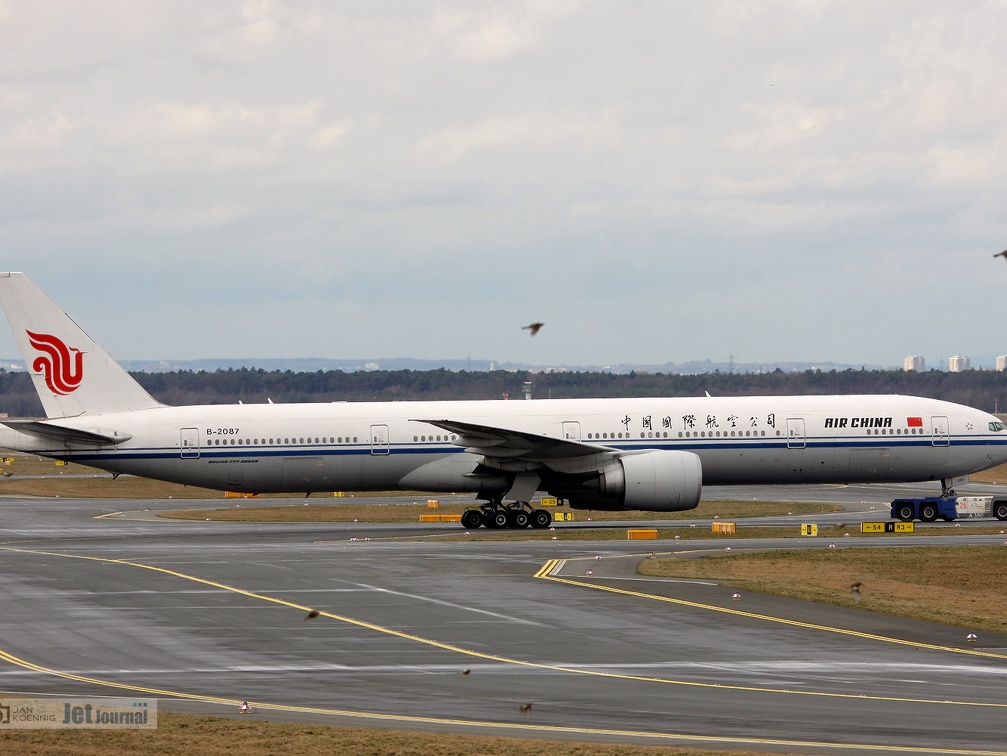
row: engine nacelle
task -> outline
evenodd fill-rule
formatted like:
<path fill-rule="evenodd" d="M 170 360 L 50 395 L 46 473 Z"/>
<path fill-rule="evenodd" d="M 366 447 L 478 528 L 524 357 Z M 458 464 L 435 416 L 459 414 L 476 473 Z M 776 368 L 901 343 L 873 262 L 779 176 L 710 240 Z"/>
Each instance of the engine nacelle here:
<path fill-rule="evenodd" d="M 619 457 L 616 462 L 601 471 L 599 483 L 599 492 L 603 497 L 615 500 L 622 509 L 653 511 L 677 511 L 695 508 L 700 500 L 702 485 L 702 469 L 700 457 L 692 452 L 666 450 L 650 450 L 635 453 L 631 452 Z"/>

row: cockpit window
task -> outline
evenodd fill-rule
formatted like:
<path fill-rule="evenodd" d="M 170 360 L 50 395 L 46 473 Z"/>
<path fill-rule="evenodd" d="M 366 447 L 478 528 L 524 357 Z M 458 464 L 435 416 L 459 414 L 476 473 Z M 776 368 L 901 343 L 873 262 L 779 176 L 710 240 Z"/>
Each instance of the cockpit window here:
<path fill-rule="evenodd" d="M 1007 427 L 1004 423 L 998 422 L 989 422 L 988 426 L 990 431 L 995 432 L 1003 431 Z"/>

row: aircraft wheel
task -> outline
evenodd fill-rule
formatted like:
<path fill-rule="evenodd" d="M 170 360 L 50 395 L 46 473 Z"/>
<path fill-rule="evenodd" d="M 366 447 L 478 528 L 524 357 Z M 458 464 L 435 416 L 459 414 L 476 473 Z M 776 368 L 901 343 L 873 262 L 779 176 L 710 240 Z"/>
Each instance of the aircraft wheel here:
<path fill-rule="evenodd" d="M 462 526 L 468 530 L 473 530 L 479 528 L 483 523 L 483 513 L 477 509 L 469 509 L 462 514 L 461 521 Z"/>
<path fill-rule="evenodd" d="M 993 507 L 994 516 L 1000 521 L 1007 520 L 1007 501 L 995 501 Z"/>
<path fill-rule="evenodd" d="M 531 527 L 538 529 L 543 529 L 549 527 L 552 522 L 552 516 L 548 511 L 541 509 L 534 510 L 531 516 Z"/>
<path fill-rule="evenodd" d="M 898 519 L 904 522 L 911 522 L 914 518 L 914 507 L 910 504 L 902 504 L 897 507 L 896 515 Z"/>
<path fill-rule="evenodd" d="M 530 523 L 530 519 L 528 513 L 522 510 L 516 510 L 508 513 L 508 526 L 515 529 L 523 529 L 528 527 Z"/>
<path fill-rule="evenodd" d="M 496 529 L 502 529 L 508 527 L 508 517 L 507 512 L 500 510 L 489 512 L 484 518 L 484 523 L 487 528 Z"/>
<path fill-rule="evenodd" d="M 924 522 L 933 522 L 937 519 L 938 511 L 936 506 L 928 503 L 929 504 L 923 504 L 920 508 L 920 519 Z"/>

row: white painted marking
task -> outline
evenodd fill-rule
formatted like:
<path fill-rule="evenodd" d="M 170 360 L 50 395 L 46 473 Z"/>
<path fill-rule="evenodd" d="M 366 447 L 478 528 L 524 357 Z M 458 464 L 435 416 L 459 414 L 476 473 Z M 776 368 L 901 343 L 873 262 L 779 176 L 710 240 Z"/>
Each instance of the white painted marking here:
<path fill-rule="evenodd" d="M 520 624 L 535 626 L 542 626 L 541 623 L 506 615 L 466 606 L 454 603 L 422 596 L 381 588 L 380 587 L 357 583 L 356 585 L 366 588 L 375 592 L 395 595 L 436 604 L 453 608 L 477 613 Z"/>

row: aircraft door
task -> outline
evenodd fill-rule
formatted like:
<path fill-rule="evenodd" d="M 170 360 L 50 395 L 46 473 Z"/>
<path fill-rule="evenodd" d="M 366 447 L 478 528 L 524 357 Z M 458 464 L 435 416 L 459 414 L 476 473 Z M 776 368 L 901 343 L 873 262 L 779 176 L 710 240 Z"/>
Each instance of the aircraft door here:
<path fill-rule="evenodd" d="M 806 446 L 805 423 L 803 418 L 787 418 L 788 444 L 788 448 L 802 449 Z"/>
<path fill-rule="evenodd" d="M 390 450 L 388 426 L 383 424 L 371 425 L 371 455 L 386 455 L 390 454 Z"/>
<path fill-rule="evenodd" d="M 943 416 L 934 416 L 931 418 L 932 424 L 932 444 L 935 446 L 950 446 L 950 439 L 948 418 Z"/>
<path fill-rule="evenodd" d="M 180 454 L 181 458 L 198 458 L 200 454 L 199 447 L 199 432 L 197 428 L 182 428 L 180 431 Z"/>
<path fill-rule="evenodd" d="M 567 421 L 562 423 L 563 435 L 564 439 L 577 441 L 581 440 L 580 422 L 576 421 Z"/>

